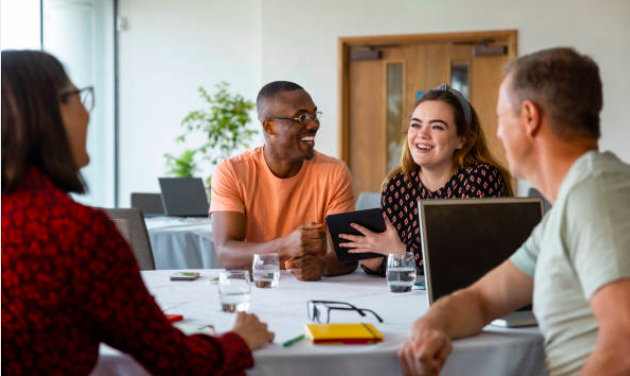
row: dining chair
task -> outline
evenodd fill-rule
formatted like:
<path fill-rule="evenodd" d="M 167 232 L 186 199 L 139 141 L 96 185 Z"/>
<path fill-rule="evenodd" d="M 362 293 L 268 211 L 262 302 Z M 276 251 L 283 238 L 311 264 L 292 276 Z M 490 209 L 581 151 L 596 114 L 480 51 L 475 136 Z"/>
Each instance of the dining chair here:
<path fill-rule="evenodd" d="M 551 210 L 552 206 L 548 200 L 544 197 L 540 191 L 533 187 L 531 187 L 528 192 L 528 197 L 540 197 L 543 199 L 544 207 L 544 211 L 545 213 Z"/>
<path fill-rule="evenodd" d="M 142 212 L 137 208 L 118 208 L 114 209 L 108 208 L 104 208 L 107 214 L 116 224 L 120 229 L 121 235 L 127 233 L 131 241 L 128 240 L 138 263 L 140 270 L 155 270 L 155 263 L 148 233 Z"/>
<path fill-rule="evenodd" d="M 359 196 L 355 206 L 355 210 L 360 210 L 376 208 L 380 208 L 381 200 L 381 194 L 374 192 L 362 192 Z"/>

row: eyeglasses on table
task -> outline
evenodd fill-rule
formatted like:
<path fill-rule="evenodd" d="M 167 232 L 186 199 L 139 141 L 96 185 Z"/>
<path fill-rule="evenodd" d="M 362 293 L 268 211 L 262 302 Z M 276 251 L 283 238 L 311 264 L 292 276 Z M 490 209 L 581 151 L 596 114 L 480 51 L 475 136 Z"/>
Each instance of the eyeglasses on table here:
<path fill-rule="evenodd" d="M 307 303 L 307 308 L 308 320 L 319 323 L 329 323 L 330 321 L 331 311 L 336 310 L 351 311 L 355 311 L 364 318 L 366 316 L 366 312 L 372 314 L 381 323 L 383 323 L 383 319 L 378 314 L 372 310 L 363 308 L 359 308 L 347 302 L 318 300 L 309 300 Z"/>

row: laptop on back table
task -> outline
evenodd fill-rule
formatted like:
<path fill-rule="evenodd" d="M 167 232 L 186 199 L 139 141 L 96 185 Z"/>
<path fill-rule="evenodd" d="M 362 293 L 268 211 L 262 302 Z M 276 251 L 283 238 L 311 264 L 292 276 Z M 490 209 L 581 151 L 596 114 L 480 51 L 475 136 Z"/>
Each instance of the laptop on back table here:
<path fill-rule="evenodd" d="M 164 209 L 167 216 L 192 217 L 208 217 L 209 213 L 209 205 L 203 182 L 201 178 L 173 178 L 162 177 L 158 178 L 161 190 L 161 196 Z"/>

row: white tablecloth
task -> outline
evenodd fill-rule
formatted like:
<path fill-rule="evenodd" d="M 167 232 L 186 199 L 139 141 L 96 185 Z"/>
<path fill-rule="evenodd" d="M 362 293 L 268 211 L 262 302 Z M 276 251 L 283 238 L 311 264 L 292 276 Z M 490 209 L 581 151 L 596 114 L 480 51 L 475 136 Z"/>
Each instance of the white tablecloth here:
<path fill-rule="evenodd" d="M 187 218 L 165 217 L 155 217 L 145 219 L 147 227 L 155 261 L 156 269 L 205 269 L 222 268 L 215 251 L 210 220 L 209 218 Z"/>
<path fill-rule="evenodd" d="M 426 293 L 421 291 L 399 294 L 389 293 L 384 278 L 370 277 L 358 271 L 351 275 L 329 278 L 316 282 L 299 282 L 283 271 L 278 288 L 267 290 L 252 288 L 250 312 L 256 313 L 276 334 L 275 343 L 254 352 L 255 367 L 247 372 L 251 375 L 395 375 L 401 373 L 397 352 L 415 320 L 427 310 Z M 537 328 L 510 329 L 488 326 L 478 336 L 454 341 L 454 349 L 441 375 L 545 375 L 543 339 Z M 145 282 L 165 312 L 184 314 L 185 320 L 175 325 L 187 333 L 198 333 L 198 327 L 212 323 L 218 332 L 229 331 L 235 315 L 220 311 L 217 286 L 209 281 L 218 275 L 218 270 L 201 270 L 202 278 L 192 282 L 169 282 L 170 271 L 154 271 L 142 272 Z M 362 319 L 354 312 L 332 311 L 332 322 L 372 322 L 384 335 L 384 342 L 373 345 L 314 345 L 305 340 L 287 348 L 281 347 L 283 342 L 302 333 L 307 322 L 306 303 L 310 299 L 346 301 L 359 307 L 375 310 L 384 320 L 383 325 L 369 317 Z M 134 360 L 102 344 L 100 358 L 93 375 L 142 375 L 144 371 Z"/>

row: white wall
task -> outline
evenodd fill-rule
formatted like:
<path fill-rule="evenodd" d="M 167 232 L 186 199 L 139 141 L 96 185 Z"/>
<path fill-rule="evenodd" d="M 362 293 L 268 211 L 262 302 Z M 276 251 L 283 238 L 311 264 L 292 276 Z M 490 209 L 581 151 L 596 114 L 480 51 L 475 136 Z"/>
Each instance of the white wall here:
<path fill-rule="evenodd" d="M 181 121 L 190 111 L 203 107 L 196 88 L 202 85 L 210 91 L 220 81 L 229 81 L 232 89 L 253 101 L 259 88 L 261 67 L 260 40 L 260 0 L 217 0 L 213 1 L 201 0 L 174 1 L 170 0 L 119 0 L 119 15 L 127 20 L 127 29 L 119 31 L 120 45 L 119 51 L 120 83 L 119 89 L 120 117 L 120 206 L 128 206 L 131 192 L 159 192 L 157 177 L 165 175 L 165 164 L 164 153 L 180 153 L 184 147 L 175 143 L 175 138 L 182 133 Z M 203 176 L 211 174 L 204 171 Z"/>
<path fill-rule="evenodd" d="M 602 115 L 602 149 L 614 150 L 625 162 L 630 162 L 630 138 L 629 103 L 630 71 L 627 67 L 630 60 L 630 0 L 539 0 L 517 1 L 493 0 L 344 0 L 323 0 L 301 3 L 298 8 L 293 0 L 265 0 L 262 9 L 262 82 L 280 79 L 294 80 L 310 91 L 317 105 L 324 113 L 323 125 L 316 140 L 318 150 L 337 155 L 337 37 L 351 36 L 512 29 L 518 29 L 518 54 L 523 55 L 544 48 L 558 46 L 572 46 L 592 56 L 599 64 L 604 84 L 604 109 Z"/>
<path fill-rule="evenodd" d="M 237 90 L 252 100 L 263 83 L 279 79 L 295 81 L 306 88 L 325 115 L 316 141 L 318 150 L 337 156 L 337 37 L 351 36 L 507 29 L 518 29 L 518 55 L 553 46 L 567 45 L 589 54 L 599 63 L 604 83 L 605 106 L 602 115 L 602 148 L 611 150 L 630 163 L 628 108 L 630 75 L 627 65 L 630 60 L 630 0 L 534 0 L 522 1 L 486 0 L 329 0 L 307 1 L 279 0 L 181 0 L 119 0 L 121 15 L 128 18 L 128 30 L 120 32 L 121 205 L 127 203 L 130 191 L 159 191 L 156 178 L 164 173 L 163 153 L 180 151 L 173 141 L 180 131 L 179 123 L 186 113 L 200 104 L 195 90 L 201 83 L 208 87 L 221 80 L 229 80 Z"/>

